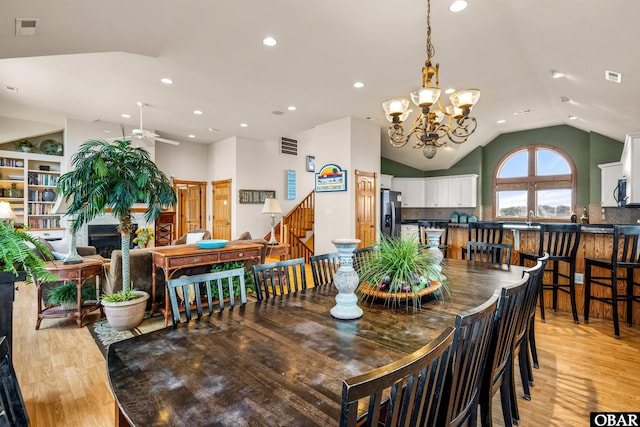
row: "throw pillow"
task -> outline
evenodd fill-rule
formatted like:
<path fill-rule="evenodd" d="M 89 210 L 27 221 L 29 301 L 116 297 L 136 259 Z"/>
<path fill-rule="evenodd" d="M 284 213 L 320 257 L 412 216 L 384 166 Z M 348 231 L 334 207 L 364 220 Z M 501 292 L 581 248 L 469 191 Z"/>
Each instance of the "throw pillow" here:
<path fill-rule="evenodd" d="M 193 244 L 203 239 L 204 233 L 205 232 L 200 232 L 202 233 L 187 233 L 186 240 L 186 244 Z"/>
<path fill-rule="evenodd" d="M 252 238 L 251 234 L 248 231 L 243 233 L 236 239 L 239 240 L 251 240 Z"/>

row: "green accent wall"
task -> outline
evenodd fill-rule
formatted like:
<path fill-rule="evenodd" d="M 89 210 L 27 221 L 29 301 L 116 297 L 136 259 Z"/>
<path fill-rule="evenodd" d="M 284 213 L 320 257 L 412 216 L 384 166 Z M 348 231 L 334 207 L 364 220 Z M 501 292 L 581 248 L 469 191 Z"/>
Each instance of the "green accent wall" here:
<path fill-rule="evenodd" d="M 549 145 L 565 152 L 572 160 L 576 168 L 576 205 L 599 204 L 601 199 L 601 176 L 598 164 L 620 161 L 624 143 L 593 132 L 586 132 L 567 125 L 549 127 L 509 133 L 500 135 L 484 147 L 478 147 L 450 168 L 445 170 L 429 171 L 422 171 L 385 158 L 381 158 L 381 173 L 388 174 L 398 177 L 419 177 L 475 174 L 479 175 L 478 185 L 479 191 L 478 204 L 487 205 L 492 204 L 493 196 L 492 184 L 494 171 L 499 161 L 509 152 L 523 146 L 535 144 Z"/>
<path fill-rule="evenodd" d="M 397 162 L 387 158 L 381 157 L 381 173 L 391 175 L 395 177 L 424 177 L 424 171 L 417 169 L 411 167 L 402 163 Z"/>

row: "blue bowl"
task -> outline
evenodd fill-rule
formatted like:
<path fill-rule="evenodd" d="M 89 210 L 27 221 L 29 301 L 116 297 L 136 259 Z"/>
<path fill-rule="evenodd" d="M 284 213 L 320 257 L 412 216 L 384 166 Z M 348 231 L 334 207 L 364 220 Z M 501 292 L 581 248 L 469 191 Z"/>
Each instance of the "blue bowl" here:
<path fill-rule="evenodd" d="M 221 248 L 225 246 L 226 246 L 229 241 L 227 240 L 211 239 L 213 240 L 201 240 L 196 242 L 196 243 L 200 248 L 207 249 Z"/>

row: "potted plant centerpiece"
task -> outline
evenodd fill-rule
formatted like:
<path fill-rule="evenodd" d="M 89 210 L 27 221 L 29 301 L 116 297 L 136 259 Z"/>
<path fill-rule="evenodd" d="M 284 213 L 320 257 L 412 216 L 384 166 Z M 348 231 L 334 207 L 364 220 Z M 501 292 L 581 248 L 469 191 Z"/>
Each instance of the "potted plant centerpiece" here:
<path fill-rule="evenodd" d="M 429 295 L 440 295 L 444 291 L 448 293 L 448 289 L 445 276 L 439 258 L 431 251 L 427 250 L 414 238 L 408 239 L 392 238 L 383 235 L 377 249 L 372 257 L 358 269 L 360 283 L 357 292 L 363 300 L 382 300 L 386 306 L 412 306 L 414 310 L 420 309 L 423 298 Z"/>
<path fill-rule="evenodd" d="M 119 230 L 121 237 L 123 289 L 117 293 L 104 295 L 102 301 L 109 324 L 115 329 L 120 330 L 132 329 L 142 321 L 149 296 L 146 292 L 136 290 L 131 286 L 130 273 L 130 240 L 134 229 L 132 211 L 134 204 L 142 201 L 146 206 L 144 217 L 147 223 L 154 222 L 164 207 L 173 207 L 177 199 L 170 181 L 157 167 L 145 149 L 131 146 L 131 141 L 124 139 L 112 143 L 102 140 L 90 140 L 82 144 L 72 159 L 73 170 L 62 175 L 58 181 L 57 188 L 70 204 L 67 213 L 76 217 L 72 225 L 73 232 L 77 232 L 81 226 L 109 209 L 111 213 L 119 222 Z"/>

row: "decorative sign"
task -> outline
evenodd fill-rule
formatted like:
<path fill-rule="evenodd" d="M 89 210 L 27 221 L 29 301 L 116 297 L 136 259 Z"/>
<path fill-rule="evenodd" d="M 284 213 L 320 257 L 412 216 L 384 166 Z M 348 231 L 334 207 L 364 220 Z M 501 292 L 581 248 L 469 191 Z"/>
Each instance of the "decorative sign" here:
<path fill-rule="evenodd" d="M 263 204 L 266 198 L 275 198 L 275 191 L 269 190 L 239 190 L 239 203 L 244 204 Z"/>
<path fill-rule="evenodd" d="M 347 171 L 341 169 L 337 164 L 327 164 L 321 168 L 319 172 L 315 174 L 315 192 L 331 192 L 346 191 L 347 187 Z"/>
<path fill-rule="evenodd" d="M 288 171 L 287 169 L 287 199 L 290 200 L 295 200 L 296 198 L 296 171 L 294 170 L 289 169 Z"/>

